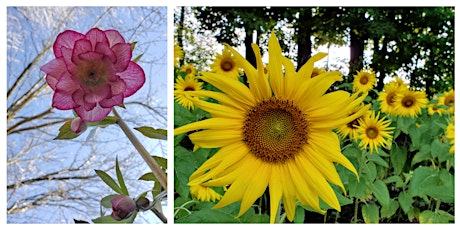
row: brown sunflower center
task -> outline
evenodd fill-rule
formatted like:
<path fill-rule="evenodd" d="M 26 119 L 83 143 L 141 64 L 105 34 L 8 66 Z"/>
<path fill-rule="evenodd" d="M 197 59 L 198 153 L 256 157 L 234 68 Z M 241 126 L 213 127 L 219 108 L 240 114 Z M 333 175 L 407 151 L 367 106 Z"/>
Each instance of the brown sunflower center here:
<path fill-rule="evenodd" d="M 450 106 L 453 102 L 454 104 L 454 96 L 449 95 L 447 96 L 446 97 L 444 103 L 446 106 Z"/>
<path fill-rule="evenodd" d="M 389 92 L 387 95 L 386 100 L 388 105 L 392 105 L 396 100 L 395 101 L 396 95 L 396 93 L 394 92 Z"/>
<path fill-rule="evenodd" d="M 184 88 L 184 91 L 195 91 L 195 88 L 191 86 L 188 86 Z"/>
<path fill-rule="evenodd" d="M 308 139 L 309 126 L 304 114 L 289 100 L 285 100 L 277 99 L 273 97 L 260 103 L 251 109 L 247 115 L 243 129 L 244 141 L 252 153 L 258 158 L 266 162 L 275 163 L 281 163 L 292 158 L 299 152 L 303 145 L 307 143 Z"/>
<path fill-rule="evenodd" d="M 407 96 L 403 98 L 401 102 L 401 103 L 404 107 L 408 108 L 412 107 L 415 103 L 415 98 L 411 96 Z"/>
<path fill-rule="evenodd" d="M 232 70 L 234 66 L 234 62 L 230 59 L 224 59 L 220 64 L 221 69 L 224 71 L 230 71 Z"/>
<path fill-rule="evenodd" d="M 360 79 L 360 83 L 363 85 L 367 84 L 369 81 L 368 76 L 362 76 Z"/>
<path fill-rule="evenodd" d="M 360 118 L 358 118 L 354 120 L 348 123 L 347 122 L 347 127 L 351 129 L 357 129 L 356 125 L 357 126 L 359 126 L 359 125 L 358 119 Z"/>
<path fill-rule="evenodd" d="M 366 136 L 370 139 L 374 139 L 378 136 L 379 132 L 379 130 L 375 127 L 371 126 L 367 128 L 365 132 L 366 132 Z"/>
<path fill-rule="evenodd" d="M 185 72 L 187 73 L 185 74 L 189 74 L 192 73 L 192 69 L 191 68 L 187 68 Z"/>

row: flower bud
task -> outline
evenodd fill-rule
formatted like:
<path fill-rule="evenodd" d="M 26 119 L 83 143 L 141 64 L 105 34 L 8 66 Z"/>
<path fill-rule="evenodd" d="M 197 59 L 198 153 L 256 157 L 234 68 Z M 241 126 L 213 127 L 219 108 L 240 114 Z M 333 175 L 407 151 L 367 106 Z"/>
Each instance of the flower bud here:
<path fill-rule="evenodd" d="M 140 209 L 144 210 L 149 207 L 150 203 L 149 199 L 144 197 L 140 198 L 136 201 L 137 208 L 138 207 Z"/>
<path fill-rule="evenodd" d="M 129 196 L 123 195 L 115 195 L 111 200 L 112 208 L 112 212 L 111 216 L 116 220 L 120 220 L 128 218 L 136 208 L 136 205 L 133 199 L 132 200 Z"/>
<path fill-rule="evenodd" d="M 87 129 L 87 125 L 86 122 L 79 117 L 77 117 L 73 119 L 71 123 L 71 131 L 76 134 L 78 134 L 78 135 L 82 133 Z"/>

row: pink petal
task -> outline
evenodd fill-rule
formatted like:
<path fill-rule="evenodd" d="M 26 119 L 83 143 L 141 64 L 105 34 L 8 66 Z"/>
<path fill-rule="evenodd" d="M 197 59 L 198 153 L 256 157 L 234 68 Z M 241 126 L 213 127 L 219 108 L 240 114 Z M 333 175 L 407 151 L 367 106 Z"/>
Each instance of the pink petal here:
<path fill-rule="evenodd" d="M 70 30 L 66 30 L 58 35 L 55 42 L 53 46 L 53 50 L 56 57 L 61 57 L 62 55 L 61 51 L 62 47 L 66 47 L 67 48 L 72 49 L 76 41 L 81 39 L 84 38 L 84 35 L 75 31 Z"/>
<path fill-rule="evenodd" d="M 121 105 L 123 102 L 124 97 L 123 94 L 119 94 L 107 99 L 102 100 L 100 103 L 99 103 L 101 107 L 106 108 L 111 108 L 118 105 Z"/>
<path fill-rule="evenodd" d="M 137 63 L 131 62 L 130 62 L 127 69 L 123 72 L 117 74 L 125 83 L 127 88 L 123 95 L 126 97 L 128 97 L 132 95 L 140 89 L 145 82 L 145 75 L 143 70 Z"/>
<path fill-rule="evenodd" d="M 61 50 L 62 57 L 64 61 L 68 72 L 74 75 L 75 75 L 77 70 L 77 66 L 72 62 L 72 49 L 71 49 L 64 47 Z"/>
<path fill-rule="evenodd" d="M 117 61 L 114 66 L 116 72 L 121 72 L 125 71 L 128 66 L 130 61 L 131 61 L 132 56 L 131 45 L 127 43 L 120 43 L 113 46 L 112 49 L 116 56 L 117 57 Z"/>
<path fill-rule="evenodd" d="M 116 95 L 124 93 L 126 89 L 126 85 L 124 81 L 122 80 L 121 80 L 119 76 L 115 76 L 117 80 L 109 83 L 110 84 L 111 92 L 112 95 Z"/>
<path fill-rule="evenodd" d="M 72 95 L 72 99 L 76 102 L 75 103 L 79 105 L 84 109 L 88 111 L 93 109 L 96 105 L 96 103 L 88 103 L 84 101 L 84 94 L 83 90 L 77 90 L 79 91 L 75 91 Z"/>
<path fill-rule="evenodd" d="M 104 32 L 109 42 L 110 47 L 114 46 L 115 44 L 122 43 L 126 43 L 124 39 L 120 33 L 116 30 L 106 30 Z"/>
<path fill-rule="evenodd" d="M 73 109 L 76 107 L 78 107 L 78 104 L 76 104 L 72 97 L 72 94 L 68 94 L 64 92 L 57 90 L 54 94 L 52 100 L 52 107 L 54 107 L 61 110 L 66 110 Z"/>
<path fill-rule="evenodd" d="M 78 107 L 74 109 L 81 119 L 88 122 L 97 122 L 101 121 L 111 112 L 112 108 L 104 108 L 100 106 L 97 104 L 93 109 L 88 111 L 81 107 Z"/>
<path fill-rule="evenodd" d="M 90 41 L 85 39 L 81 39 L 81 40 L 76 41 L 74 48 L 72 52 L 71 60 L 75 65 L 81 64 L 81 59 L 80 61 L 79 55 L 83 53 L 87 53 L 92 51 L 92 46 Z"/>
<path fill-rule="evenodd" d="M 85 37 L 91 42 L 93 49 L 94 50 L 97 43 L 100 42 L 109 44 L 109 42 L 104 32 L 101 30 L 97 28 L 92 28 L 91 30 L 86 33 Z"/>
<path fill-rule="evenodd" d="M 73 76 L 66 72 L 66 73 L 62 75 L 62 76 L 59 80 L 56 85 L 56 90 L 58 90 L 61 92 L 68 93 L 66 94 L 71 94 L 80 88 L 71 77 Z"/>
<path fill-rule="evenodd" d="M 84 93 L 84 101 L 88 103 L 97 103 L 109 97 L 111 97 L 111 94 L 109 85 L 103 85 L 101 86 L 96 88 L 86 89 Z"/>
<path fill-rule="evenodd" d="M 117 61 L 117 57 L 114 52 L 114 51 L 111 50 L 108 44 L 109 43 L 102 43 L 100 42 L 96 44 L 95 51 L 96 52 L 103 54 L 109 58 L 112 63 L 116 63 Z"/>
<path fill-rule="evenodd" d="M 39 69 L 47 74 L 46 79 L 47 82 L 53 90 L 55 90 L 57 81 L 59 80 L 64 73 L 67 73 L 67 69 L 64 61 L 63 58 L 58 58 L 50 61 Z"/>

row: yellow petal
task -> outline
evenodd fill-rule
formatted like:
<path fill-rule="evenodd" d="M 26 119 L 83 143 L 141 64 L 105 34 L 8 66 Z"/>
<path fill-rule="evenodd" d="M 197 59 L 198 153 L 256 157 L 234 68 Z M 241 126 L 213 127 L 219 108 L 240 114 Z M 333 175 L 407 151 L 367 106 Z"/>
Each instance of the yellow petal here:
<path fill-rule="evenodd" d="M 284 76 L 282 70 L 282 60 L 281 62 L 282 53 L 281 48 L 273 30 L 270 36 L 268 45 L 269 61 L 269 78 L 271 86 L 275 96 L 284 96 Z"/>
<path fill-rule="evenodd" d="M 327 56 L 327 54 L 328 53 L 320 52 L 310 58 L 299 70 L 297 76 L 298 74 L 300 78 L 310 78 L 313 70 L 314 64 L 316 62 Z"/>
<path fill-rule="evenodd" d="M 190 140 L 198 145 L 202 148 L 217 148 L 231 144 L 242 140 L 242 132 L 239 130 L 228 130 L 224 132 L 221 130 L 205 130 L 196 132 L 189 135 Z"/>
<path fill-rule="evenodd" d="M 213 85 L 219 89 L 233 99 L 250 106 L 256 105 L 256 101 L 252 93 L 246 85 L 235 79 L 222 77 L 221 75 L 214 73 L 203 72 L 201 78 L 205 81 Z"/>

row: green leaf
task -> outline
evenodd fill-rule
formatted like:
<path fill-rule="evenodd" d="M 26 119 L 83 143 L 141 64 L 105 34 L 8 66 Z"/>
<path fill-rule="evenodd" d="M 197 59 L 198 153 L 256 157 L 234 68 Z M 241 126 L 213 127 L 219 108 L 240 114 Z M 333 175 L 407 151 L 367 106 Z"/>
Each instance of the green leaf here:
<path fill-rule="evenodd" d="M 77 137 L 78 137 L 78 135 L 71 131 L 71 124 L 72 120 L 67 120 L 59 129 L 59 134 L 53 139 L 56 140 L 64 140 L 73 139 Z"/>
<path fill-rule="evenodd" d="M 368 155 L 368 160 L 384 167 L 387 168 L 389 167 L 388 162 L 382 158 L 382 157 L 377 154 L 372 154 Z"/>
<path fill-rule="evenodd" d="M 362 170 L 363 174 L 365 175 L 369 182 L 373 182 L 376 179 L 377 171 L 375 164 L 372 162 L 367 162 L 367 163 L 363 165 Z"/>
<path fill-rule="evenodd" d="M 454 195 L 453 180 L 453 176 L 446 171 L 445 170 L 441 171 L 428 167 L 423 166 L 418 168 L 414 170 L 413 175 L 409 184 L 409 190 L 412 196 L 416 196 L 423 197 L 427 195 L 445 202 L 453 202 Z"/>
<path fill-rule="evenodd" d="M 193 212 L 189 215 L 182 218 L 176 220 L 175 223 L 220 223 L 218 224 L 225 223 L 239 223 L 239 221 L 232 215 L 219 209 L 211 210 L 213 209 L 204 209 L 197 211 Z"/>
<path fill-rule="evenodd" d="M 142 127 L 133 128 L 136 130 L 140 132 L 145 136 L 150 138 L 163 140 L 167 140 L 167 130 L 163 129 L 155 129 L 151 127 L 145 126 L 140 126 Z"/>
<path fill-rule="evenodd" d="M 429 210 L 425 210 L 420 214 L 419 219 L 420 223 L 450 223 L 454 221 L 454 216 L 442 210 L 438 210 L 434 212 Z"/>
<path fill-rule="evenodd" d="M 152 156 L 154 159 L 159 165 L 162 169 L 162 170 L 166 172 L 167 166 L 167 159 L 162 157 L 156 156 Z"/>
<path fill-rule="evenodd" d="M 431 158 L 430 149 L 431 149 L 429 144 L 423 144 L 420 149 L 418 153 L 413 157 L 411 164 L 411 166 L 413 166 L 418 163 L 426 160 L 430 160 Z"/>
<path fill-rule="evenodd" d="M 155 179 L 155 177 L 153 173 L 151 172 L 150 172 L 143 174 L 138 180 L 150 181 L 154 181 Z"/>
<path fill-rule="evenodd" d="M 128 218 L 123 220 L 118 221 L 112 218 L 111 215 L 108 215 L 93 219 L 92 220 L 93 223 L 98 224 L 122 224 L 133 223 L 134 220 L 137 215 L 137 211 L 134 211 L 132 215 Z"/>
<path fill-rule="evenodd" d="M 394 145 L 391 149 L 390 152 L 390 159 L 396 175 L 402 174 L 401 173 L 403 168 L 406 162 L 407 156 L 407 149 L 405 148 Z"/>
<path fill-rule="evenodd" d="M 131 43 L 131 51 L 133 51 L 134 50 L 137 43 L 136 41 L 135 41 Z"/>
<path fill-rule="evenodd" d="M 362 215 L 365 223 L 378 223 L 379 221 L 379 208 L 377 205 L 373 204 L 364 204 L 366 205 L 362 206 Z"/>
<path fill-rule="evenodd" d="M 136 63 L 142 58 L 143 54 L 138 55 L 137 57 L 132 60 L 132 61 Z"/>
<path fill-rule="evenodd" d="M 381 211 L 380 209 L 380 214 L 382 218 L 389 218 L 394 215 L 399 207 L 399 202 L 394 199 L 392 199 L 388 202 L 390 203 L 386 206 L 382 206 Z"/>
<path fill-rule="evenodd" d="M 118 182 L 120 186 L 120 188 L 122 192 L 121 194 L 129 196 L 129 193 L 126 186 L 121 172 L 119 168 L 119 165 L 117 157 L 116 159 L 116 174 Z"/>
<path fill-rule="evenodd" d="M 402 177 L 398 176 L 394 175 L 396 176 L 392 176 L 385 179 L 384 182 L 387 184 L 391 183 L 395 183 L 395 187 L 397 188 L 405 186 L 405 184 L 401 178 Z"/>
<path fill-rule="evenodd" d="M 403 191 L 399 193 L 398 197 L 398 201 L 402 210 L 407 214 L 412 206 L 413 200 L 411 195 L 407 191 Z"/>
<path fill-rule="evenodd" d="M 296 208 L 296 210 L 293 222 L 296 223 L 304 223 L 305 219 L 305 210 L 301 208 Z"/>
<path fill-rule="evenodd" d="M 101 199 L 101 205 L 106 208 L 110 209 L 112 208 L 111 199 L 118 194 L 112 194 L 107 196 L 106 196 Z"/>
<path fill-rule="evenodd" d="M 121 188 L 119 186 L 112 177 L 109 176 L 106 172 L 99 170 L 95 170 L 96 174 L 113 190 L 119 194 L 123 194 Z"/>
<path fill-rule="evenodd" d="M 115 124 L 117 120 L 118 119 L 114 116 L 107 116 L 107 117 L 102 120 L 103 121 L 97 122 L 87 122 L 88 126 L 102 126 L 104 127 L 108 125 Z"/>
<path fill-rule="evenodd" d="M 388 206 L 390 201 L 390 197 L 388 189 L 386 185 L 383 181 L 379 180 L 376 180 L 372 185 L 372 187 L 373 193 L 375 197 L 379 202 L 382 206 Z"/>
<path fill-rule="evenodd" d="M 367 199 L 371 193 L 370 189 L 368 188 L 367 183 L 366 177 L 361 177 L 359 183 L 354 175 L 350 175 L 348 179 L 349 183 L 349 193 L 350 197 L 360 198 L 363 199 Z"/>
<path fill-rule="evenodd" d="M 196 118 L 194 114 L 193 114 L 188 110 L 176 102 L 174 102 L 174 124 L 179 127 L 197 120 L 194 118 Z"/>

